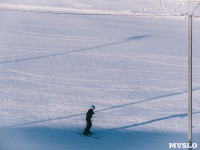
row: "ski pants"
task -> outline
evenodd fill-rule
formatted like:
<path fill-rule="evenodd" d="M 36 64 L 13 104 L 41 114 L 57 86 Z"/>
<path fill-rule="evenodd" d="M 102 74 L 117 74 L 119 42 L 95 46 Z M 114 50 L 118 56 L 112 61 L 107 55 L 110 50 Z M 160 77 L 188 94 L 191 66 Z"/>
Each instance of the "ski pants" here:
<path fill-rule="evenodd" d="M 92 124 L 91 119 L 86 119 L 87 125 L 84 131 L 84 133 L 88 134 L 89 133 L 92 126 Z"/>

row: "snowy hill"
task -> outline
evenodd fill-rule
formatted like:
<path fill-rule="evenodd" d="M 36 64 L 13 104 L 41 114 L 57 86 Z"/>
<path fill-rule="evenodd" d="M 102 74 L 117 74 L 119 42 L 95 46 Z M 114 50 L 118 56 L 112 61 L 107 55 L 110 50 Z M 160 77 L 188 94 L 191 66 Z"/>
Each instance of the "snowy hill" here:
<path fill-rule="evenodd" d="M 183 16 L 187 15 L 188 11 L 197 5 L 194 3 L 188 3 L 189 0 L 122 0 L 86 0 L 70 0 L 66 1 L 60 0 L 55 1 L 53 0 L 47 0 L 37 1 L 29 0 L 31 1 L 23 0 L 17 1 L 17 2 L 13 0 L 7 0 L 5 1 L 1 1 L 0 6 L 0 8 L 14 9 L 18 9 L 23 10 L 21 9 L 30 10 L 36 10 L 52 12 L 52 11 L 73 13 L 90 14 L 113 14 L 136 15 L 152 15 L 179 16 Z M 197 16 L 199 16 L 200 10 L 198 10 Z"/>
<path fill-rule="evenodd" d="M 117 0 L 95 0 L 69 1 L 59 0 L 55 1 L 51 0 L 33 1 L 22 0 L 18 1 L 10 0 L 1 0 L 0 5 L 0 55 L 0 95 L 1 99 L 0 112 L 0 149 L 5 150 L 84 150 L 92 149 L 99 150 L 106 149 L 125 150 L 168 150 L 168 143 L 187 142 L 187 19 L 171 18 L 171 15 L 178 16 L 187 14 L 187 1 L 154 0 L 131 0 L 127 1 Z M 199 41 L 200 33 L 198 21 L 194 21 L 193 28 L 194 33 L 193 38 L 193 123 L 194 141 L 200 145 L 200 125 L 199 121 L 200 113 L 199 99 L 200 81 Z M 92 131 L 99 139 L 89 138 L 76 133 L 82 132 L 85 127 L 85 115 L 91 104 L 96 105 L 95 115 L 92 119 L 93 123 Z M 147 14 L 152 16 L 145 17 L 134 16 L 134 14 Z M 168 17 L 155 18 L 156 15 L 167 15 Z"/>

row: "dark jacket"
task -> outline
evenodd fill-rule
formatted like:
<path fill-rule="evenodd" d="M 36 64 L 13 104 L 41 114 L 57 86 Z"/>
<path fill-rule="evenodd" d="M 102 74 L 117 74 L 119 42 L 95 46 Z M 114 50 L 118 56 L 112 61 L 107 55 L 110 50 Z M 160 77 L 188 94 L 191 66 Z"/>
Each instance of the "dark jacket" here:
<path fill-rule="evenodd" d="M 95 114 L 92 109 L 89 109 L 86 115 L 86 120 L 90 120 L 92 118 L 93 114 Z"/>

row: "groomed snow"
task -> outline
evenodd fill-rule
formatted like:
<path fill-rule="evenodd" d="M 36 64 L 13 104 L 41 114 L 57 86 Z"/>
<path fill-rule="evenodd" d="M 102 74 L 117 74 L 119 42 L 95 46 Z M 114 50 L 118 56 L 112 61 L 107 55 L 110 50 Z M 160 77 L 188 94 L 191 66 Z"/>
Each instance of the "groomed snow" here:
<path fill-rule="evenodd" d="M 192 3 L 187 0 L 122 0 L 94 0 L 70 0 L 66 1 L 62 0 L 57 0 L 56 2 L 53 0 L 44 0 L 40 1 L 30 0 L 22 0 L 18 1 L 12 0 L 2 0 L 0 4 L 1 10 L 14 10 L 38 12 L 64 13 L 81 14 L 106 14 L 125 15 L 144 16 L 142 15 L 149 16 L 174 16 L 178 17 L 183 16 L 187 16 L 188 12 L 192 11 L 196 7 L 198 0 L 192 2 Z M 199 17 L 200 10 L 196 10 L 194 16 Z"/>
<path fill-rule="evenodd" d="M 176 2 L 170 1 L 137 0 L 127 1 L 114 0 L 107 1 L 75 0 L 66 2 L 62 0 L 54 1 L 26 1 L 2 0 L 0 4 L 0 81 L 0 95 L 1 99 L 0 112 L 0 150 L 89 150 L 108 150 L 112 149 L 119 150 L 168 150 L 169 143 L 187 142 L 187 45 L 187 18 L 170 18 L 169 15 L 178 16 L 187 14 L 186 1 L 177 0 Z M 193 139 L 200 147 L 200 121 L 200 101 L 199 97 L 200 83 L 199 36 L 200 38 L 199 21 L 194 20 L 193 27 L 193 116 L 193 129 L 194 135 Z M 98 139 L 89 138 L 75 133 L 82 132 L 85 126 L 85 114 L 92 103 L 96 106 L 92 130 L 94 134 L 101 137 Z M 129 14 L 151 14 L 147 17 L 135 16 Z M 157 15 L 165 15 L 169 17 L 156 18 Z M 123 12 L 127 15 L 116 15 Z"/>

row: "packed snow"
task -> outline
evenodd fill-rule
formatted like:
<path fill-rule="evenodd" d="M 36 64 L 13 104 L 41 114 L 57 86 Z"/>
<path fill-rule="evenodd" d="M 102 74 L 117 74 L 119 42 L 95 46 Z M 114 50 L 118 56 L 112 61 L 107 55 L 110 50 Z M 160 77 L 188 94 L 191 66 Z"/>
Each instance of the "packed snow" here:
<path fill-rule="evenodd" d="M 188 109 L 188 59 L 187 14 L 190 9 L 194 8 L 194 4 L 188 6 L 188 0 L 72 0 L 43 0 L 39 1 L 29 0 L 1 0 L 0 5 L 0 89 L 1 104 L 0 109 L 0 150 L 7 150 L 112 150 L 169 150 L 169 143 L 187 143 L 188 117 L 187 113 Z M 200 8 L 196 10 L 193 25 L 193 141 L 200 145 L 200 92 L 200 58 L 199 44 L 200 36 L 200 23 L 198 19 Z M 77 134 L 83 132 L 86 125 L 85 115 L 91 104 L 96 106 L 95 113 L 92 119 L 93 126 L 91 130 L 98 139 Z"/>
<path fill-rule="evenodd" d="M 56 0 L 56 2 L 53 0 L 44 0 L 40 1 L 30 0 L 22 0 L 18 1 L 14 0 L 1 0 L 0 6 L 1 10 L 14 10 L 40 12 L 62 13 L 85 14 L 102 14 L 133 15 L 138 16 L 136 15 L 158 16 L 184 16 L 186 15 L 192 10 L 196 7 L 196 3 L 192 3 L 187 0 L 72 0 L 65 1 L 63 0 Z M 196 17 L 199 17 L 200 10 L 197 10 Z"/>

